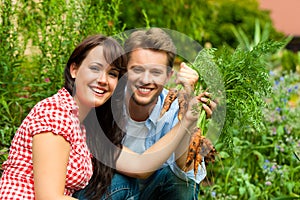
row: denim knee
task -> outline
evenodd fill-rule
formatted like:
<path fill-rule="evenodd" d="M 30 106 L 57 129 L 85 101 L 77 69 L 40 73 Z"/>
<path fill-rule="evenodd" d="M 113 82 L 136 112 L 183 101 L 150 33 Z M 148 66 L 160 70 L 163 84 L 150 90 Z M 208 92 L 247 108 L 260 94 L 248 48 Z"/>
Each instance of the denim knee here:
<path fill-rule="evenodd" d="M 113 177 L 111 184 L 107 189 L 106 193 L 98 200 L 135 200 L 138 195 L 139 191 L 138 183 L 136 179 L 132 178 L 116 173 Z M 80 200 L 88 200 L 88 199 L 85 195 L 85 189 L 75 192 L 73 196 L 73 197 L 77 198 Z"/>

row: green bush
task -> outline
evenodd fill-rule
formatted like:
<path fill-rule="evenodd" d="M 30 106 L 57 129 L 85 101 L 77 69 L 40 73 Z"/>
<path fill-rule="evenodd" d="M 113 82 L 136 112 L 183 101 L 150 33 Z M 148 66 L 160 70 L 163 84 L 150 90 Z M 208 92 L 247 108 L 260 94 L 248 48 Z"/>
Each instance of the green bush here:
<path fill-rule="evenodd" d="M 167 0 L 162 1 L 156 0 L 146 0 L 142 1 L 130 0 L 123 0 L 124 5 L 131 5 L 121 8 L 120 20 L 126 24 L 126 28 L 129 29 L 144 27 L 148 24 L 151 26 L 161 27 L 176 30 L 189 36 L 204 46 L 207 43 L 211 43 L 213 47 L 219 48 L 225 44 L 235 48 L 239 44 L 235 36 L 232 31 L 232 27 L 240 28 L 244 30 L 246 35 L 253 35 L 255 22 L 258 18 L 262 26 L 266 24 L 270 24 L 270 39 L 277 39 L 282 38 L 283 34 L 275 30 L 268 12 L 260 10 L 257 0 L 246 0 L 242 1 L 236 0 L 200 0 L 196 1 L 192 0 L 179 1 Z M 147 17 L 148 21 L 145 21 L 145 14 Z"/>
<path fill-rule="evenodd" d="M 42 1 L 28 0 L 20 0 L 14 5 L 12 1 L 0 0 L 1 4 L 0 17 L 0 122 L 0 165 L 7 157 L 8 149 L 12 138 L 17 128 L 29 111 L 38 101 L 55 93 L 63 84 L 62 72 L 69 56 L 77 43 L 87 36 L 99 32 L 109 35 L 113 35 L 127 29 L 150 25 L 176 30 L 193 38 L 202 44 L 211 43 L 215 47 L 221 47 L 225 43 L 234 49 L 240 42 L 234 33 L 234 29 L 240 34 L 247 36 L 242 38 L 246 43 L 245 47 L 252 47 L 251 36 L 256 32 L 255 27 L 257 19 L 263 28 L 269 23 L 270 29 L 268 33 L 269 39 L 277 39 L 283 37 L 272 26 L 268 13 L 260 11 L 256 0 L 239 1 L 235 0 L 183 1 L 161 1 L 105 0 L 101 1 L 91 0 L 46 0 Z M 251 128 L 241 131 L 238 125 L 239 118 L 235 119 L 236 123 L 232 125 L 233 145 L 233 151 L 231 155 L 225 151 L 226 144 L 221 142 L 215 146 L 220 152 L 220 156 L 215 164 L 207 166 L 208 178 L 213 184 L 206 186 L 202 186 L 200 196 L 206 199 L 250 199 L 299 198 L 300 191 L 299 172 L 300 139 L 299 110 L 299 83 L 300 79 L 298 73 L 288 73 L 282 74 L 281 70 L 271 68 L 271 77 L 273 85 L 273 94 L 266 100 L 267 106 L 264 111 L 264 127 L 258 132 Z M 295 66 L 295 60 L 288 55 L 280 60 L 283 66 Z M 298 60 L 296 66 L 296 72 L 300 61 L 298 52 Z"/>
<path fill-rule="evenodd" d="M 300 54 L 295 53 L 290 50 L 285 49 L 282 53 L 281 59 L 281 63 L 282 69 L 283 71 L 292 72 L 296 72 L 297 65 L 299 65 L 300 61 L 298 59 Z"/>
<path fill-rule="evenodd" d="M 12 1 L 1 0 L 0 20 L 1 24 L 0 29 L 0 39 L 1 43 L 0 50 L 0 108 L 0 135 L 1 139 L 0 148 L 0 164 L 5 160 L 11 140 L 17 128 L 33 106 L 42 99 L 54 94 L 57 90 L 63 86 L 63 70 L 68 58 L 75 47 L 82 39 L 89 35 L 97 33 L 102 33 L 108 35 L 113 35 L 120 32 L 118 18 L 119 14 L 120 0 L 105 1 L 71 0 L 70 1 L 60 0 L 55 1 L 51 0 L 38 1 L 30 0 L 20 0 L 17 4 L 13 4 Z"/>
<path fill-rule="evenodd" d="M 273 83 L 273 93 L 270 98 L 266 99 L 268 106 L 263 110 L 265 114 L 265 129 L 258 133 L 250 129 L 246 132 L 239 132 L 239 127 L 234 127 L 234 149 L 232 156 L 220 159 L 213 165 L 208 166 L 209 180 L 214 183 L 210 186 L 202 186 L 204 199 L 275 199 L 281 197 L 288 199 L 295 199 L 300 197 L 300 182 L 299 184 L 300 174 L 299 158 L 300 152 L 300 126 L 299 122 L 300 112 L 300 102 L 298 98 L 300 93 L 300 75 L 294 73 L 281 75 L 271 71 L 271 79 Z M 217 149 L 221 149 L 222 144 L 218 144 Z"/>

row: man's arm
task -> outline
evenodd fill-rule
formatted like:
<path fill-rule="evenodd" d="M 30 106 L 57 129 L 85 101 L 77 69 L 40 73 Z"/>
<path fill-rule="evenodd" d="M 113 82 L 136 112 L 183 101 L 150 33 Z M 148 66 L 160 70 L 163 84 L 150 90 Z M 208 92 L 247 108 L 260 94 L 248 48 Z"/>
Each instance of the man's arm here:
<path fill-rule="evenodd" d="M 179 72 L 178 72 L 177 76 L 176 83 L 181 84 L 183 85 L 185 90 L 187 90 L 188 94 L 192 94 L 195 85 L 198 80 L 199 77 L 197 72 L 191 68 L 186 65 L 185 63 L 181 63 Z M 185 169 L 185 164 L 187 156 L 188 151 L 188 147 L 190 142 L 191 137 L 193 133 L 187 130 L 187 132 L 175 152 L 175 155 L 176 163 L 182 170 L 187 171 L 192 170 L 194 165 L 192 163 L 189 168 Z M 208 118 L 210 118 L 212 114 L 212 110 L 216 107 L 216 103 L 212 101 L 208 100 L 210 99 L 210 94 L 207 92 L 203 92 L 200 96 L 200 100 L 203 104 L 202 109 L 204 109 Z M 209 105 L 206 104 L 209 103 Z"/>
<path fill-rule="evenodd" d="M 117 169 L 119 172 L 132 177 L 139 178 L 145 178 L 149 177 L 152 173 L 162 166 L 175 150 L 178 146 L 182 139 L 185 135 L 187 130 L 194 128 L 196 124 L 198 117 L 199 113 L 195 113 L 192 108 L 200 102 L 200 97 L 198 96 L 192 99 L 189 103 L 189 108 L 181 122 L 177 124 L 165 135 L 158 141 L 148 149 L 142 154 L 138 154 L 125 147 L 123 148 L 117 161 Z"/>
<path fill-rule="evenodd" d="M 193 169 L 194 164 L 193 163 L 188 167 L 190 168 L 185 168 L 185 164 L 188 153 L 188 148 L 190 143 L 191 137 L 193 134 L 193 132 L 187 130 L 187 135 L 186 133 L 182 140 L 175 152 L 175 155 L 176 163 L 180 169 L 181 168 L 184 171 L 188 171 Z M 208 103 L 208 100 L 210 98 L 209 93 L 205 92 L 199 95 L 202 97 L 200 99 L 203 104 L 201 108 L 205 110 L 207 117 L 208 118 L 210 118 L 212 114 L 213 111 L 212 110 L 216 107 L 216 103 L 212 101 L 209 101 L 210 103 L 210 105 L 205 104 Z"/>

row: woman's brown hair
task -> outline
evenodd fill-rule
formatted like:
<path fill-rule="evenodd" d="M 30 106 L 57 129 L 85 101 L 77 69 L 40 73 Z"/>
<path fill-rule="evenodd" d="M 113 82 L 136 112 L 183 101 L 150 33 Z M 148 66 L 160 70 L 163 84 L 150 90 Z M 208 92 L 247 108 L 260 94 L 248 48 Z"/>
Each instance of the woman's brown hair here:
<path fill-rule="evenodd" d="M 88 185 L 85 189 L 85 194 L 88 199 L 93 200 L 101 199 L 110 184 L 115 171 L 115 164 L 120 152 L 122 148 L 121 142 L 124 136 L 124 133 L 119 125 L 122 119 L 122 103 L 124 88 L 122 85 L 118 85 L 116 91 L 115 89 L 114 94 L 119 101 L 113 105 L 119 108 L 113 109 L 121 112 L 112 114 L 111 103 L 111 98 L 102 105 L 91 110 L 90 112 L 83 122 L 86 129 L 86 141 L 90 151 L 92 152 L 93 174 Z M 70 73 L 70 66 L 74 64 L 79 67 L 90 51 L 97 46 L 103 46 L 103 54 L 107 63 L 119 70 L 119 80 L 126 71 L 127 63 L 127 58 L 121 45 L 113 38 L 99 34 L 88 37 L 77 46 L 71 55 L 68 61 L 64 72 L 65 82 L 64 86 L 69 92 L 69 93 L 74 95 L 76 92 L 75 80 Z"/>

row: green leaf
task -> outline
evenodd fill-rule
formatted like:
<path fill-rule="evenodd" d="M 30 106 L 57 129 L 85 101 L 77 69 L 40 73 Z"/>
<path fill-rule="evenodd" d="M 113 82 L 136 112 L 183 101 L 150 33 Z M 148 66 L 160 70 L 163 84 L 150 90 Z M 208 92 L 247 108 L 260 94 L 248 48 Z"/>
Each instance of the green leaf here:
<path fill-rule="evenodd" d="M 246 191 L 245 187 L 239 187 L 239 193 L 242 197 L 244 195 Z"/>
<path fill-rule="evenodd" d="M 223 157 L 225 159 L 230 157 L 230 155 L 226 152 L 224 151 L 223 151 L 219 152 L 219 153 L 222 159 Z"/>
<path fill-rule="evenodd" d="M 262 169 L 264 164 L 264 160 L 265 160 L 263 155 L 259 152 L 255 150 L 252 151 L 252 152 L 256 157 L 258 160 L 258 164 L 259 164 Z"/>

